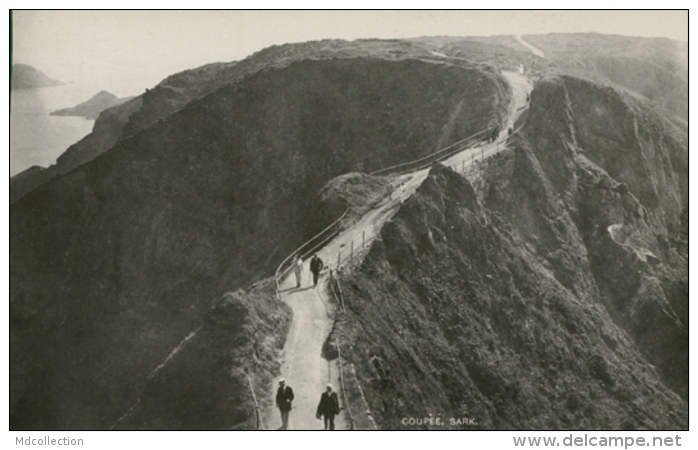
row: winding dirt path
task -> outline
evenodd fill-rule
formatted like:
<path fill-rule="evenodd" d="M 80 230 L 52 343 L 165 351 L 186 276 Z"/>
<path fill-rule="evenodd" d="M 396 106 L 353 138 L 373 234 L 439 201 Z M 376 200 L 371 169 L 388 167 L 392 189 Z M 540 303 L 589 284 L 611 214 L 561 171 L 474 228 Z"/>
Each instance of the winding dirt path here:
<path fill-rule="evenodd" d="M 521 35 L 516 35 L 516 39 L 523 45 L 533 53 L 533 54 L 542 58 L 545 58 L 544 53 L 543 51 L 524 40 Z"/>
<path fill-rule="evenodd" d="M 322 348 L 333 324 L 333 303 L 329 301 L 326 285 L 328 269 L 324 270 L 317 287 L 313 287 L 308 260 L 304 264 L 301 288 L 296 288 L 295 276 L 290 272 L 280 283 L 281 297 L 293 310 L 293 319 L 284 349 L 284 359 L 281 374 L 294 391 L 295 398 L 289 420 L 289 428 L 293 430 L 323 430 L 323 422 L 316 419 L 315 413 L 320 397 L 327 383 L 331 383 L 339 394 L 341 407 L 346 408 L 340 389 L 339 369 L 337 361 L 328 361 L 322 357 Z M 349 228 L 343 231 L 317 253 L 326 265 L 333 269 L 346 264 L 352 253 L 354 263 L 360 260 L 385 223 L 393 217 L 401 203 L 410 197 L 427 177 L 429 168 L 398 177 L 398 187 L 395 192 L 385 199 Z M 526 97 L 532 87 L 528 79 L 514 72 L 503 72 L 513 90 L 513 101 L 510 107 L 508 124 L 503 128 L 499 138 L 505 140 L 508 128 L 513 125 L 527 104 Z M 491 143 L 479 148 L 465 150 L 444 161 L 443 164 L 459 169 L 469 167 L 473 159 L 472 155 L 488 157 L 504 149 L 504 144 Z M 270 400 L 262 410 L 263 425 L 267 429 L 278 429 L 281 425 L 280 414 L 274 405 L 275 387 Z M 336 429 L 341 430 L 351 429 L 345 408 L 335 419 Z"/>

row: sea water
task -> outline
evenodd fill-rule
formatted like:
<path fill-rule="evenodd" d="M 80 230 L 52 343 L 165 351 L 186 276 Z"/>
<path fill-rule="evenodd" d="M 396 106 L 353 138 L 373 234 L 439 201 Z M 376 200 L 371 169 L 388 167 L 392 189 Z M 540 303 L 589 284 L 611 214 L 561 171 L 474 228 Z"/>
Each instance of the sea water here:
<path fill-rule="evenodd" d="M 89 99 L 100 90 L 92 88 L 70 84 L 58 86 L 30 89 L 20 89 L 11 91 L 10 134 L 10 177 L 34 165 L 46 167 L 55 163 L 57 158 L 70 146 L 89 134 L 94 124 L 94 120 L 89 120 L 79 117 L 50 116 L 50 112 L 60 109 L 74 106 Z"/>

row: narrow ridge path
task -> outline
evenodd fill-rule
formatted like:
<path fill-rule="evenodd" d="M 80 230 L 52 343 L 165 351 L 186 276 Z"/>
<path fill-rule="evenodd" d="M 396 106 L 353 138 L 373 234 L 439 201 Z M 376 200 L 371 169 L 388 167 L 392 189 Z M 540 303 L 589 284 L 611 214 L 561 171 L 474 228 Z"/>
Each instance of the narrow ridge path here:
<path fill-rule="evenodd" d="M 293 320 L 284 348 L 284 360 L 280 374 L 293 389 L 295 397 L 289 419 L 289 430 L 320 430 L 324 428 L 323 422 L 315 417 L 317 405 L 327 382 L 331 383 L 338 394 L 343 411 L 335 418 L 336 430 L 346 430 L 351 429 L 341 389 L 337 359 L 330 362 L 322 357 L 322 347 L 333 326 L 333 307 L 327 289 L 327 269 L 324 270 L 317 287 L 313 288 L 308 259 L 304 263 L 301 288 L 296 288 L 295 275 L 291 271 L 280 282 L 281 300 L 286 302 L 293 310 Z M 400 204 L 412 195 L 426 178 L 430 171 L 426 169 L 399 176 L 399 186 L 395 192 L 386 198 L 354 224 L 341 232 L 317 253 L 327 266 L 336 269 L 339 255 L 343 264 L 352 252 L 352 240 L 355 255 L 364 255 L 372 240 L 377 238 L 383 225 L 396 213 Z M 527 78 L 514 72 L 502 72 L 513 90 L 513 100 L 510 106 L 508 121 L 499 136 L 503 139 L 525 108 L 531 85 Z M 464 150 L 442 162 L 446 166 L 469 167 L 473 154 L 490 156 L 505 148 L 505 144 L 490 143 L 481 147 Z M 275 384 L 270 401 L 262 408 L 262 422 L 266 429 L 278 429 L 281 425 L 280 413 L 274 404 L 276 388 Z M 353 408 L 360 405 L 348 405 Z"/>
<path fill-rule="evenodd" d="M 293 408 L 289 417 L 289 428 L 296 430 L 319 430 L 324 428 L 323 422 L 315 417 L 317 405 L 327 383 L 331 383 L 340 397 L 340 405 L 344 408 L 335 419 L 336 430 L 350 430 L 350 425 L 342 396 L 338 363 L 336 359 L 330 362 L 322 357 L 322 347 L 333 326 L 333 307 L 327 289 L 327 269 L 323 270 L 317 287 L 313 287 L 308 258 L 304 263 L 301 288 L 296 288 L 295 276 L 291 271 L 280 282 L 281 299 L 293 309 L 293 319 L 284 349 L 284 362 L 281 369 L 281 375 L 294 390 Z M 378 235 L 383 224 L 394 215 L 401 200 L 412 194 L 424 179 L 415 175 L 405 175 L 402 186 L 391 198 L 386 198 L 375 208 L 367 213 L 351 227 L 341 232 L 317 253 L 327 267 L 336 268 L 338 255 L 342 254 L 342 263 L 349 256 L 352 241 L 358 232 L 362 231 L 367 243 Z M 278 429 L 281 424 L 280 414 L 273 403 L 261 412 L 267 429 Z M 357 255 L 360 250 L 356 244 Z"/>
<path fill-rule="evenodd" d="M 332 321 L 320 296 L 326 295 L 324 279 L 319 283 L 317 288 L 312 286 L 308 260 L 304 264 L 301 288 L 296 288 L 295 274 L 291 273 L 280 282 L 281 298 L 293 309 L 293 319 L 284 349 L 284 362 L 282 366 L 282 375 L 294 392 L 293 408 L 289 417 L 289 429 L 302 430 L 323 429 L 323 422 L 316 419 L 315 414 L 320 397 L 327 383 L 331 383 L 339 391 L 339 376 L 337 364 L 333 364 L 322 358 L 322 350 L 323 344 L 332 327 Z M 262 412 L 267 429 L 278 429 L 281 425 L 281 416 L 273 403 L 268 411 Z M 341 413 L 335 420 L 337 429 L 348 429 L 345 414 Z M 274 386 L 274 396 L 278 386 Z"/>

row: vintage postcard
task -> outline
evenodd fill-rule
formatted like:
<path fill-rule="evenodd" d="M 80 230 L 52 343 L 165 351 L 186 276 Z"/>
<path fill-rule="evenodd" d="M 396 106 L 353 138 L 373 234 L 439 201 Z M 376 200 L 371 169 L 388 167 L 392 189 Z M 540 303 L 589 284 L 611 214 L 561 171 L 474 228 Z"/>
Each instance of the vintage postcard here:
<path fill-rule="evenodd" d="M 458 430 L 571 431 L 552 435 L 550 444 L 601 445 L 618 434 L 586 435 L 578 431 L 677 431 L 688 430 L 688 11 L 31 11 L 13 10 L 10 146 L 9 428 L 24 445 L 78 445 L 87 430 Z M 501 434 L 502 443 L 526 446 L 531 434 Z M 687 445 L 677 433 L 663 433 L 660 444 Z M 636 434 L 632 443 L 651 442 L 652 435 Z"/>

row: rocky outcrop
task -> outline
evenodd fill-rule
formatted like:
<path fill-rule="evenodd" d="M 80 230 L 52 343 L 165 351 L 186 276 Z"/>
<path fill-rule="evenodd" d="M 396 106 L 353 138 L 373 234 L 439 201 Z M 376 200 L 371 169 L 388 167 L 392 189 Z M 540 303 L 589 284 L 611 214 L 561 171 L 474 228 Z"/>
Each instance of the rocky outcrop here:
<path fill-rule="evenodd" d="M 29 65 L 23 64 L 14 64 L 12 67 L 12 72 L 11 89 L 29 89 L 62 85 L 60 81 L 50 78 L 40 71 Z"/>
<path fill-rule="evenodd" d="M 224 295 L 204 316 L 202 325 L 183 340 L 158 367 L 149 374 L 143 390 L 135 400 L 134 405 L 112 428 L 119 429 L 161 430 L 248 430 L 263 429 L 255 410 L 255 402 L 260 402 L 273 387 L 273 378 L 279 373 L 279 358 L 290 324 L 290 309 L 277 301 L 274 281 L 267 280 L 246 291 L 241 289 Z"/>
<path fill-rule="evenodd" d="M 374 176 L 354 172 L 339 176 L 329 181 L 318 194 L 320 202 L 318 215 L 324 223 L 330 223 L 347 212 L 343 220 L 343 225 L 348 226 L 366 214 L 388 195 L 395 190 L 394 181 L 384 177 Z"/>
<path fill-rule="evenodd" d="M 581 289 L 604 304 L 614 321 L 630 335 L 648 360 L 657 367 L 667 385 L 685 397 L 687 385 L 687 340 L 685 311 L 687 303 L 687 254 L 679 252 L 672 243 L 681 226 L 681 214 L 687 209 L 687 138 L 685 124 L 649 102 L 613 89 L 570 77 L 564 77 L 540 82 L 532 94 L 531 109 L 523 139 L 518 141 L 514 161 L 524 156 L 540 165 L 540 179 L 549 180 L 550 188 L 543 191 L 562 205 L 556 221 L 565 220 L 584 245 L 571 254 L 585 262 L 583 271 L 584 279 L 577 284 L 592 286 L 599 291 Z M 517 192 L 530 186 L 533 180 L 527 176 L 516 177 L 513 162 L 490 165 L 491 183 L 482 186 L 487 204 L 519 223 L 533 208 L 514 195 L 503 195 L 506 188 Z M 547 245 L 542 233 L 534 229 L 525 229 L 523 234 L 531 247 L 545 255 L 570 253 L 569 239 L 565 238 L 558 246 Z M 547 258 L 560 281 L 558 260 Z M 512 176 L 519 182 L 512 186 L 508 183 Z M 539 217 L 536 222 L 546 224 Z"/>
<path fill-rule="evenodd" d="M 130 99 L 131 98 L 123 98 L 121 99 L 106 91 L 101 91 L 88 100 L 73 107 L 57 110 L 50 113 L 51 115 L 64 116 L 76 116 L 83 117 L 90 120 L 95 120 L 101 112 L 108 108 L 121 104 Z"/>
<path fill-rule="evenodd" d="M 670 389 L 660 373 L 637 347 L 636 340 L 602 304 L 586 255 L 585 244 L 570 215 L 556 197 L 532 151 L 521 148 L 511 156 L 501 155 L 495 167 L 520 171 L 520 182 L 514 174 L 507 185 L 493 183 L 500 194 L 512 202 L 492 210 L 493 197 L 482 205 L 468 181 L 444 167 L 435 166 L 426 181 L 381 232 L 381 236 L 359 269 L 342 277 L 342 288 L 348 313 L 343 330 L 343 356 L 354 363 L 371 410 L 380 429 L 670 429 L 687 427 L 687 402 Z M 504 210 L 516 202 L 531 212 L 528 218 L 512 213 L 513 221 Z M 402 418 L 428 418 L 439 421 L 405 422 Z"/>

